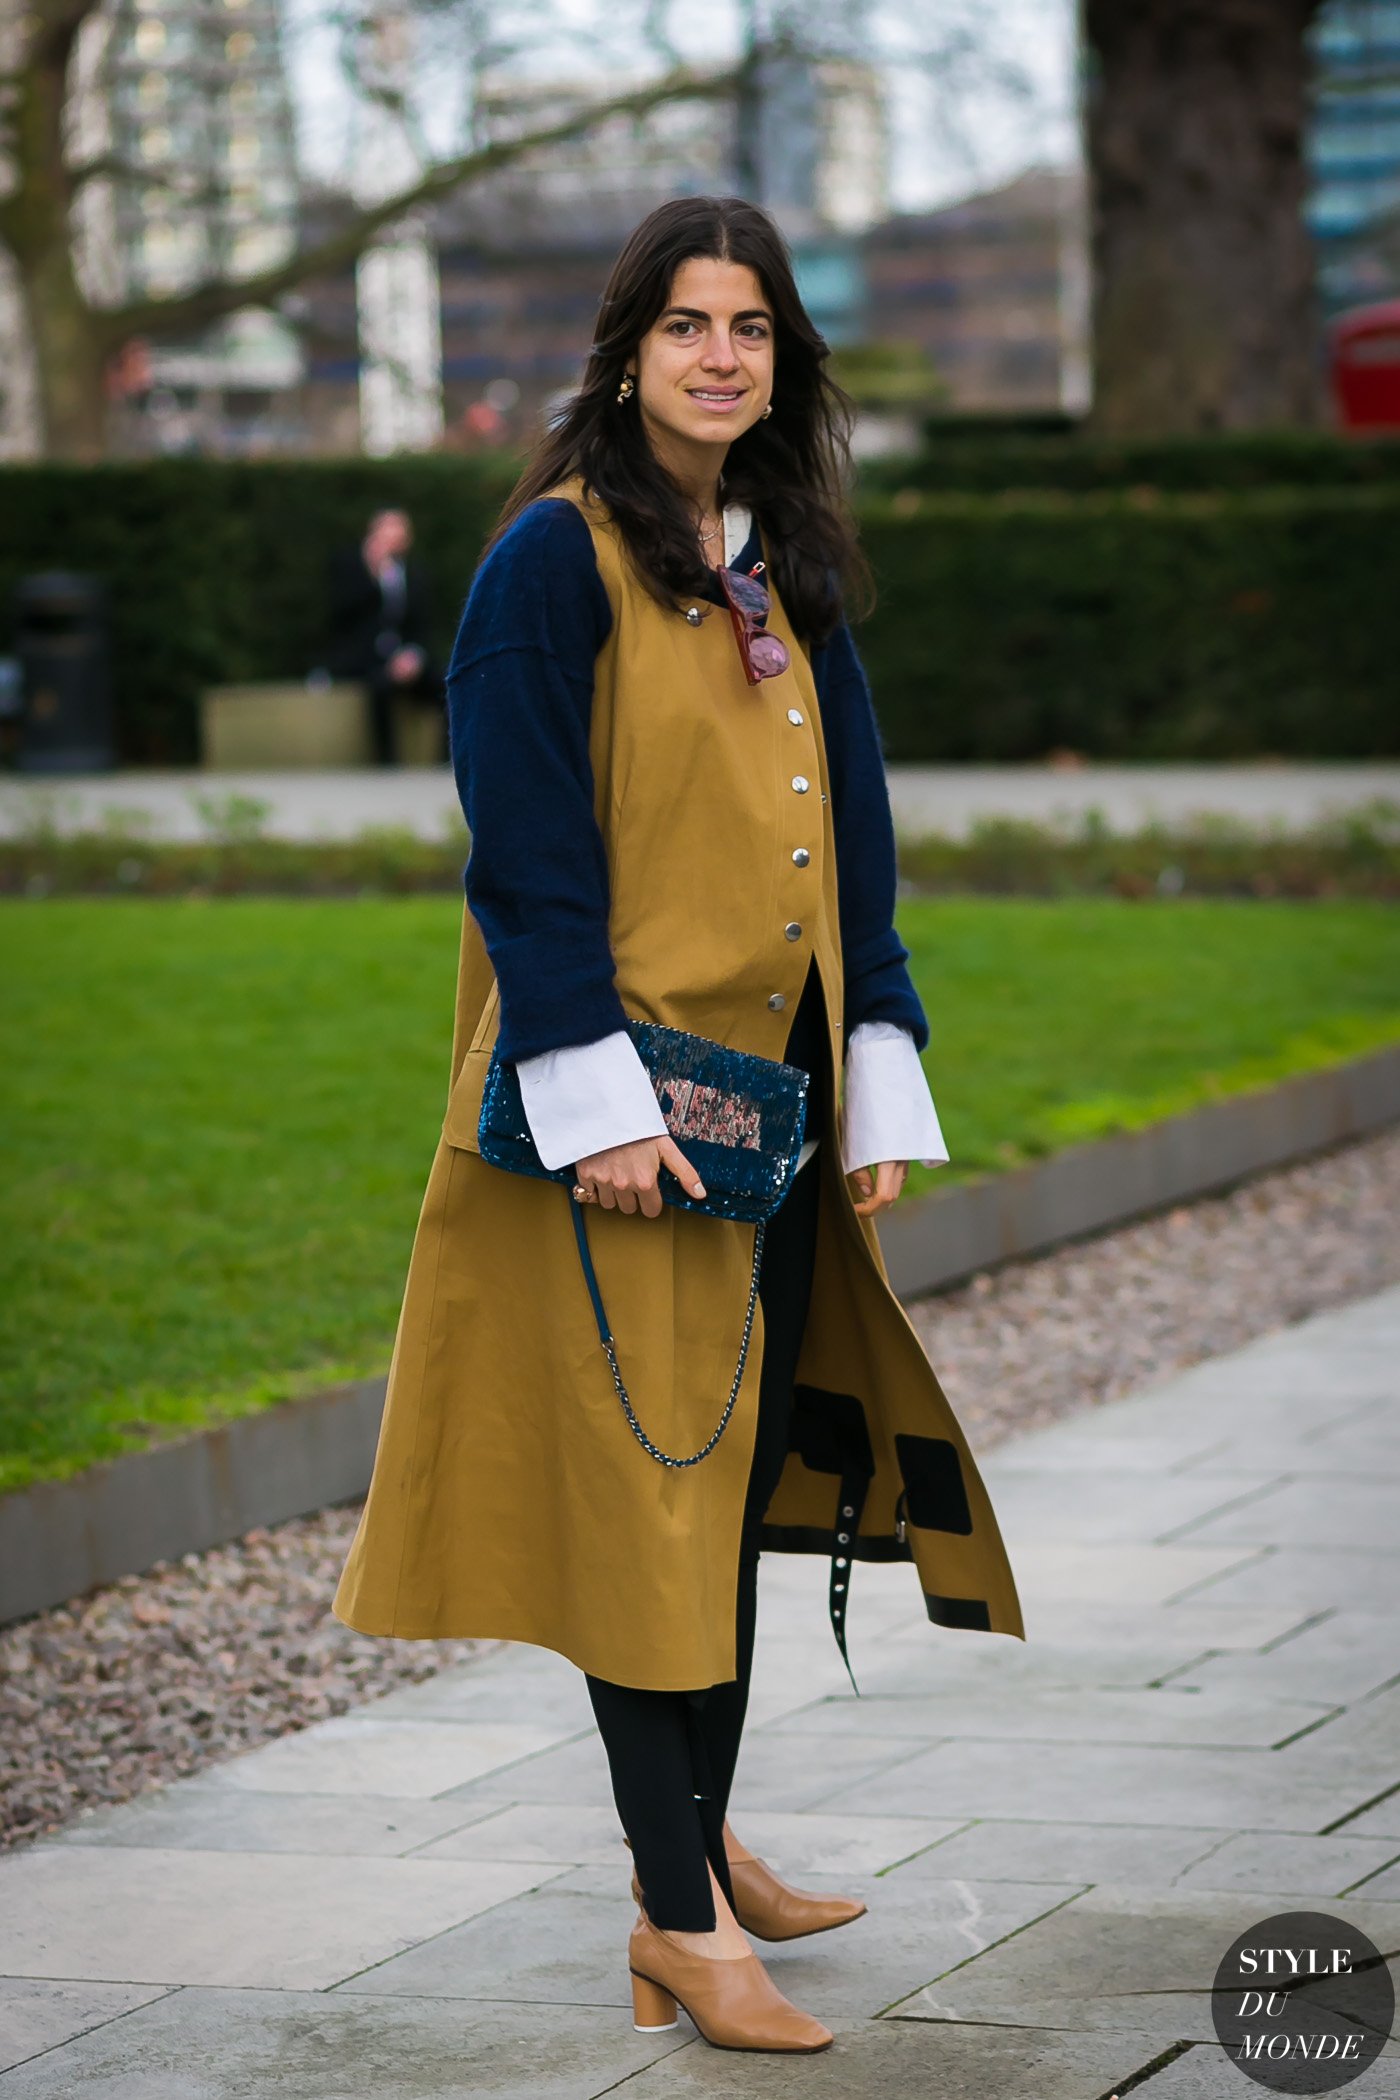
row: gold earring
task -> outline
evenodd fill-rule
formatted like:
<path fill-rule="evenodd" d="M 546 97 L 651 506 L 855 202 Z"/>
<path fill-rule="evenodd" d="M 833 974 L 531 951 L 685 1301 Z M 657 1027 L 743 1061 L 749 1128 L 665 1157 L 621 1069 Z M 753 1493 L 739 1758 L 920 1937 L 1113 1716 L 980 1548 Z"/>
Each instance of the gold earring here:
<path fill-rule="evenodd" d="M 616 398 L 618 405 L 625 404 L 634 391 L 635 383 L 632 374 L 624 373 Z"/>
<path fill-rule="evenodd" d="M 772 413 L 772 406 L 771 401 L 762 409 L 760 420 L 769 418 Z"/>

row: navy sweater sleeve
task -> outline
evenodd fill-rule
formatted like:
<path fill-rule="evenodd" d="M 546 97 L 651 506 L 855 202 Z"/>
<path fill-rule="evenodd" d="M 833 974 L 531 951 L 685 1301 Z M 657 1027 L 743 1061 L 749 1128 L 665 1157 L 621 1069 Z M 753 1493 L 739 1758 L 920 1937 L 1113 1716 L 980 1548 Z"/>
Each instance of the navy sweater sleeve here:
<path fill-rule="evenodd" d="M 589 736 L 596 657 L 611 627 L 611 609 L 598 572 L 588 525 L 574 503 L 546 498 L 527 506 L 484 561 L 474 578 L 453 651 L 447 682 L 452 759 L 472 843 L 464 877 L 468 906 L 480 927 L 500 990 L 499 1054 L 515 1061 L 558 1047 L 594 1041 L 626 1025 L 608 936 L 609 886 L 605 851 L 594 815 Z"/>
<path fill-rule="evenodd" d="M 845 978 L 844 1025 L 847 1041 L 861 1021 L 890 1020 L 909 1030 L 919 1051 L 926 1047 L 930 1034 L 925 1013 L 906 967 L 908 953 L 895 931 L 896 847 L 882 750 L 868 683 L 847 624 L 843 620 L 826 643 L 812 651 L 811 660 L 820 706 L 832 786 L 832 809 L 837 861 L 840 929 Z"/>

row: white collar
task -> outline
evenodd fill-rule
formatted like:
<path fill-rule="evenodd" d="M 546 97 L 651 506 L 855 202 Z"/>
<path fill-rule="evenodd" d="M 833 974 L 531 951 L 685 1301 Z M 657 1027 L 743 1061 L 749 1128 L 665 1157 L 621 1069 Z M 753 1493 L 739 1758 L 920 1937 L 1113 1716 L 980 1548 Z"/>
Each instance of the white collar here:
<path fill-rule="evenodd" d="M 724 559 L 726 566 L 732 565 L 749 538 L 752 528 L 752 515 L 748 507 L 738 504 L 729 504 L 724 507 L 723 515 L 724 527 Z"/>

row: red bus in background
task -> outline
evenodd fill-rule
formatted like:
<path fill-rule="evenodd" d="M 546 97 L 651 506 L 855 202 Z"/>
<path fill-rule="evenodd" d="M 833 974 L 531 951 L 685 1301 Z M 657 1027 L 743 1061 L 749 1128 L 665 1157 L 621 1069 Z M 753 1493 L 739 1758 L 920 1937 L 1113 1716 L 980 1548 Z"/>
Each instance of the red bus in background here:
<path fill-rule="evenodd" d="M 1400 300 L 1390 300 L 1352 309 L 1337 316 L 1330 328 L 1330 368 L 1339 421 L 1344 429 L 1366 432 L 1400 431 Z"/>

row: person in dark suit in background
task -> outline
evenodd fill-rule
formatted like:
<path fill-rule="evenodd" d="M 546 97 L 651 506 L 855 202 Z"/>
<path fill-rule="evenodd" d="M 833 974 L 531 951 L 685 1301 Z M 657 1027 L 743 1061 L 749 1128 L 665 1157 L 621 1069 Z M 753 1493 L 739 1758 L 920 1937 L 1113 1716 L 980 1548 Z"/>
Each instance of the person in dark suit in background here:
<path fill-rule="evenodd" d="M 439 757 L 447 756 L 445 703 L 441 675 L 431 656 L 426 582 L 419 564 L 412 556 L 413 524 L 405 511 L 391 508 L 374 512 L 360 546 L 339 552 L 331 566 L 331 630 L 330 668 L 337 676 L 363 682 L 369 695 L 375 758 L 379 764 L 392 764 L 398 759 L 395 700 L 405 698 L 437 710 L 442 722 Z"/>

